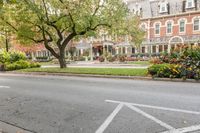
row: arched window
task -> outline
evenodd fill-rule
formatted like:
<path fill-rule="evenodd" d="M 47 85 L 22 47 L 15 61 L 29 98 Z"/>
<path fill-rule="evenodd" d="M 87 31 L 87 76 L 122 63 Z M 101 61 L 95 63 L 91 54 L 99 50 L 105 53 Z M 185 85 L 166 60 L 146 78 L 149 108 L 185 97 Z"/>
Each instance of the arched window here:
<path fill-rule="evenodd" d="M 166 33 L 168 34 L 172 34 L 173 30 L 173 21 L 167 21 L 166 24 Z"/>
<path fill-rule="evenodd" d="M 181 33 L 185 33 L 186 29 L 186 20 L 184 19 L 180 19 L 179 22 L 179 32 Z"/>
<path fill-rule="evenodd" d="M 195 18 L 193 21 L 193 30 L 195 31 L 199 31 L 200 29 L 200 18 Z"/>
<path fill-rule="evenodd" d="M 155 35 L 160 35 L 160 31 L 161 23 L 155 23 L 154 27 L 155 29 Z"/>

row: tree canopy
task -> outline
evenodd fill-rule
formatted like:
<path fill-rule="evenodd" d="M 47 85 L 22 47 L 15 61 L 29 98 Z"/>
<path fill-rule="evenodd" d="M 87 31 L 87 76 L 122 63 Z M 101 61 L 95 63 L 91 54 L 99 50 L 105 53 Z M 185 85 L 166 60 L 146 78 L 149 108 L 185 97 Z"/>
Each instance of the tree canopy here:
<path fill-rule="evenodd" d="M 88 36 L 96 34 L 99 29 L 103 29 L 107 30 L 110 29 L 114 29 L 117 24 L 121 23 L 125 23 L 126 18 L 128 14 L 128 10 L 123 0 L 7 0 L 7 3 L 4 3 L 4 6 L 1 6 L 0 15 L 0 21 L 2 21 L 10 27 L 11 27 L 15 34 L 18 40 L 19 40 L 23 43 L 43 43 L 46 48 L 59 60 L 61 69 L 62 68 L 66 67 L 65 58 L 65 49 L 71 40 L 83 35 Z M 56 47 L 60 51 L 55 51 Z"/>

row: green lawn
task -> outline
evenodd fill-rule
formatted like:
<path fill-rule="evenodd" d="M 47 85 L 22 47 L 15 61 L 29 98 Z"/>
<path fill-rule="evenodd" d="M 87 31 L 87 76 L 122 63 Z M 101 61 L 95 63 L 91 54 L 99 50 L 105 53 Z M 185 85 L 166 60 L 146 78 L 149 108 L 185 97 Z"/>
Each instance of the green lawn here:
<path fill-rule="evenodd" d="M 150 65 L 150 62 L 148 61 L 130 61 L 132 62 L 128 62 L 128 64 L 132 64 L 141 65 Z"/>
<path fill-rule="evenodd" d="M 67 68 L 63 69 L 57 68 L 34 68 L 30 69 L 18 70 L 18 72 L 39 72 L 56 73 L 63 73 L 80 74 L 89 74 L 106 75 L 113 75 L 117 76 L 115 75 L 122 76 L 146 76 L 147 74 L 147 69 L 134 69 L 128 68 L 130 69 L 126 68 Z"/>

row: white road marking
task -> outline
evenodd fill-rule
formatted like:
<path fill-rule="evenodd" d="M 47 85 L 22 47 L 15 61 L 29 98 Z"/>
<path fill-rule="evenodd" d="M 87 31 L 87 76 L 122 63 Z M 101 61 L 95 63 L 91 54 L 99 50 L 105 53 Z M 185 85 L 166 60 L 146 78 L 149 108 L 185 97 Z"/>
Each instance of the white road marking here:
<path fill-rule="evenodd" d="M 116 115 L 117 115 L 124 105 L 123 104 L 119 104 L 115 109 L 108 117 L 101 126 L 97 129 L 95 133 L 103 133 L 105 130 L 109 125 L 112 121 Z"/>
<path fill-rule="evenodd" d="M 105 101 L 108 102 L 113 103 L 124 104 L 128 104 L 139 107 L 143 107 L 148 108 L 162 110 L 169 111 L 178 112 L 191 114 L 200 115 L 200 112 L 186 110 L 178 109 L 170 108 L 162 107 L 147 105 L 141 104 L 131 103 L 118 101 L 108 100 Z"/>
<path fill-rule="evenodd" d="M 0 88 L 11 88 L 8 86 L 0 86 Z"/>
<path fill-rule="evenodd" d="M 124 102 L 111 100 L 106 100 L 104 101 L 111 103 L 115 103 L 119 105 L 115 108 L 115 109 L 108 117 L 104 122 L 98 129 L 95 133 L 103 133 L 115 117 L 123 107 L 124 106 L 126 106 L 136 112 L 157 123 L 162 126 L 169 130 L 161 133 L 186 133 L 194 131 L 199 131 L 200 129 L 200 125 L 194 125 L 190 127 L 187 127 L 176 129 L 170 125 L 164 122 L 145 112 L 138 108 L 136 107 L 141 107 L 155 109 L 169 111 L 184 113 L 198 115 L 200 115 L 200 112 L 192 111 L 188 110 L 184 110 L 180 109 L 170 108 L 155 106 L 140 104 Z"/>
<path fill-rule="evenodd" d="M 163 127 L 165 127 L 165 128 L 170 130 L 175 129 L 175 128 L 165 123 L 151 115 L 146 113 L 146 112 L 143 111 L 138 108 L 135 107 L 130 104 L 125 104 L 125 105 L 134 111 L 138 113 L 151 120 L 157 123 Z"/>
<path fill-rule="evenodd" d="M 200 129 L 200 125 L 194 125 L 194 126 L 182 128 L 177 129 L 164 132 L 161 133 L 186 133 L 194 131 L 199 131 Z"/>

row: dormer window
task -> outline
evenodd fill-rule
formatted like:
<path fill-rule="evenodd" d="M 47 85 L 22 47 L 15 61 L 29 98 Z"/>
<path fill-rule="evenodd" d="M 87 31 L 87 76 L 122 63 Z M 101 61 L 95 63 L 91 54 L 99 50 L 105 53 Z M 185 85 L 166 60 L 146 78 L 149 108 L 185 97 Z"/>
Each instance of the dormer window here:
<path fill-rule="evenodd" d="M 168 6 L 167 2 L 161 2 L 160 5 L 160 13 L 164 13 L 168 12 L 167 4 Z"/>
<path fill-rule="evenodd" d="M 136 3 L 133 10 L 133 13 L 139 16 L 142 15 L 143 11 L 141 5 L 137 3 Z"/>
<path fill-rule="evenodd" d="M 186 0 L 186 7 L 187 9 L 194 8 L 195 7 L 195 3 L 194 0 Z"/>

